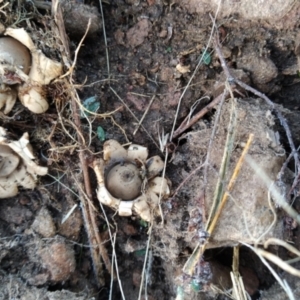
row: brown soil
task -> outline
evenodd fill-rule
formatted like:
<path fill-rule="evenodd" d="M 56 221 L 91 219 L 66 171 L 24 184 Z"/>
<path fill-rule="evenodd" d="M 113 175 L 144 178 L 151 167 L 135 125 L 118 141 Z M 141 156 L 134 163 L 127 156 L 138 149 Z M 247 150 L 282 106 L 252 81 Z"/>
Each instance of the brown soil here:
<path fill-rule="evenodd" d="M 203 1 L 203 8 L 198 5 L 201 1 L 125 0 L 102 1 L 107 43 L 106 49 L 99 1 L 61 1 L 72 59 L 86 28 L 88 18 L 92 20 L 91 30 L 80 48 L 73 77 L 81 102 L 94 95 L 100 103 L 99 114 L 116 111 L 109 116 L 98 115 L 80 119 L 85 140 L 92 140 L 84 154 L 88 162 L 101 155 L 103 143 L 97 136 L 97 129 L 100 125 L 104 130 L 106 140 L 114 139 L 123 144 L 131 142 L 149 147 L 149 156 L 163 155 L 159 148 L 159 138 L 162 132 L 171 134 L 178 105 L 181 100 L 175 130 L 190 113 L 195 114 L 223 91 L 226 79 L 212 43 L 207 50 L 205 63 L 201 63 L 186 91 L 185 89 L 210 38 L 213 23 L 208 12 L 215 12 L 214 1 Z M 115 249 L 122 292 L 117 279 L 111 281 L 110 271 L 103 265 L 100 282 L 95 274 L 85 222 L 81 197 L 84 186 L 80 161 L 73 107 L 64 80 L 58 80 L 47 87 L 50 108 L 45 114 L 35 115 L 27 110 L 18 102 L 8 116 L 1 113 L 0 125 L 10 131 L 12 139 L 17 139 L 27 130 L 39 164 L 49 167 L 49 176 L 40 177 L 37 188 L 33 191 L 21 189 L 16 197 L 0 200 L 0 299 L 122 299 L 123 292 L 126 299 L 138 299 L 147 247 L 149 225 L 136 216 L 120 217 L 110 208 L 104 207 L 112 232 L 116 234 Z M 147 286 L 139 299 L 227 299 L 211 287 L 218 286 L 223 292 L 231 287 L 229 275 L 232 263 L 233 247 L 239 240 L 253 245 L 254 239 L 247 235 L 250 231 L 257 239 L 274 220 L 267 193 L 249 165 L 244 168 L 231 195 L 240 204 L 235 206 L 233 201 L 228 204 L 203 259 L 197 265 L 201 270 L 200 275 L 191 278 L 182 274 L 182 268 L 198 243 L 211 207 L 226 138 L 232 102 L 226 101 L 219 121 L 212 150 L 208 175 L 201 168 L 179 189 L 181 183 L 205 161 L 216 116 L 216 107 L 172 141 L 173 153 L 169 154 L 166 175 L 172 184 L 172 197 L 162 203 L 165 225 L 154 220 L 145 274 Z M 266 15 L 251 14 L 252 10 L 242 5 L 242 11 L 224 8 L 217 19 L 223 54 L 234 75 L 266 95 L 278 104 L 288 122 L 296 148 L 300 145 L 299 50 L 300 5 L 292 1 L 279 12 L 266 10 Z M 231 174 L 250 133 L 255 133 L 255 141 L 249 155 L 266 171 L 270 180 L 274 179 L 291 150 L 283 128 L 266 103 L 245 90 L 239 89 L 235 94 L 237 99 L 234 105 L 238 115 L 234 148 L 229 169 Z M 31 35 L 38 47 L 49 57 L 64 62 L 62 44 L 54 25 L 49 2 L 39 1 L 4 1 L 0 4 L 9 3 L 0 15 L 0 19 L 5 26 L 24 27 Z M 273 276 L 256 255 L 248 247 L 240 247 L 240 270 L 247 292 L 255 299 L 274 299 L 278 289 Z M 260 240 L 260 244 L 272 236 L 293 242 L 299 250 L 299 229 L 296 222 L 276 206 L 277 222 L 275 228 Z M 97 181 L 93 171 L 88 169 L 93 193 L 91 201 L 96 212 L 96 222 L 110 261 L 114 256 L 106 221 L 96 196 Z M 296 278 L 275 267 L 276 271 L 295 289 L 295 299 L 300 296 Z M 293 183 L 295 168 L 291 161 L 283 180 L 287 191 Z M 293 258 L 292 254 L 277 246 L 272 246 L 270 251 L 285 260 Z M 133 134 L 153 96 L 155 97 L 140 128 Z M 300 210 L 296 189 L 290 196 L 296 211 Z M 66 221 L 61 221 L 76 203 L 76 208 Z M 277 131 L 280 136 L 280 142 L 271 138 Z M 203 202 L 204 188 L 208 195 Z M 196 100 L 208 95 L 196 105 Z M 198 286 L 190 285 L 195 279 Z"/>

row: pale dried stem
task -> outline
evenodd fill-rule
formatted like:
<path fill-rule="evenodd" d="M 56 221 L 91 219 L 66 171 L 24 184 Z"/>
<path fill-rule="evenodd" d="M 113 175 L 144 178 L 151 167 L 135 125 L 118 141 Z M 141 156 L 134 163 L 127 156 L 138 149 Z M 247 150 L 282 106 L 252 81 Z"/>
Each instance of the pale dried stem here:
<path fill-rule="evenodd" d="M 233 253 L 232 272 L 231 271 L 230 274 L 233 286 L 232 291 L 232 293 L 233 299 L 240 300 L 247 300 L 247 293 L 244 286 L 243 280 L 239 272 L 239 250 L 240 246 L 238 245 L 233 248 Z"/>
<path fill-rule="evenodd" d="M 85 33 L 80 42 L 75 51 L 74 59 L 72 64 L 68 71 L 63 75 L 59 78 L 61 79 L 64 78 L 68 76 L 72 79 L 73 75 L 73 72 L 75 68 L 77 61 L 77 59 L 79 51 L 80 50 L 84 40 L 85 40 L 87 34 L 89 30 L 91 23 L 91 19 L 89 19 L 87 27 Z"/>
<path fill-rule="evenodd" d="M 259 251 L 255 251 L 258 250 L 258 249 L 248 244 L 240 242 L 249 248 L 255 253 L 256 253 L 262 262 L 269 270 L 276 280 L 286 293 L 290 300 L 295 300 L 295 298 L 287 282 L 279 276 L 264 257 Z"/>
<path fill-rule="evenodd" d="M 297 269 L 291 266 L 285 262 L 280 258 L 272 253 L 269 252 L 261 249 L 260 248 L 256 248 L 255 251 L 258 255 L 262 256 L 278 266 L 283 270 L 295 276 L 300 277 L 300 270 Z"/>
<path fill-rule="evenodd" d="M 284 247 L 289 251 L 294 254 L 300 257 L 300 251 L 291 245 L 284 241 L 276 238 L 269 238 L 264 244 L 264 248 L 268 248 L 269 245 L 278 245 Z"/>
<path fill-rule="evenodd" d="M 151 238 L 152 234 L 153 224 L 151 224 L 149 229 L 148 232 L 148 238 L 146 250 L 144 261 L 143 268 L 142 272 L 141 281 L 139 292 L 138 300 L 141 300 L 142 294 L 145 278 L 146 269 L 147 263 L 149 252 L 150 247 L 151 243 Z"/>
<path fill-rule="evenodd" d="M 109 222 L 105 211 L 101 202 L 100 200 L 99 202 L 100 206 L 104 216 L 107 226 L 111 244 L 112 246 L 112 259 L 111 272 L 111 276 L 109 300 L 113 299 L 112 298 L 113 287 L 113 283 L 115 279 L 114 269 L 114 267 L 116 271 L 116 275 L 118 282 L 119 286 L 122 297 L 123 300 L 125 300 L 125 296 L 123 290 L 122 284 L 119 273 L 118 263 L 116 251 L 115 247 L 116 243 L 116 238 L 117 226 L 115 223 L 116 229 L 116 231 L 113 235 L 111 229 L 112 225 Z M 98 167 L 97 170 L 99 171 Z"/>
<path fill-rule="evenodd" d="M 153 96 L 150 101 L 147 108 L 146 109 L 136 128 L 133 133 L 133 135 L 135 135 L 143 121 L 147 114 L 154 100 L 156 95 L 153 95 Z"/>
<path fill-rule="evenodd" d="M 102 20 L 102 27 L 104 40 L 106 53 L 107 69 L 108 75 L 108 79 L 110 79 L 110 68 L 109 57 L 109 53 L 106 33 L 105 22 L 104 15 L 103 11 L 102 2 L 103 1 L 99 0 L 99 4 Z"/>
<path fill-rule="evenodd" d="M 215 106 L 221 102 L 227 97 L 228 93 L 228 92 L 226 89 L 223 93 L 218 96 L 205 107 L 195 115 L 191 118 L 187 117 L 176 130 L 173 135 L 173 139 L 177 138 L 177 137 L 193 125 L 201 118 L 207 113 L 211 111 Z"/>

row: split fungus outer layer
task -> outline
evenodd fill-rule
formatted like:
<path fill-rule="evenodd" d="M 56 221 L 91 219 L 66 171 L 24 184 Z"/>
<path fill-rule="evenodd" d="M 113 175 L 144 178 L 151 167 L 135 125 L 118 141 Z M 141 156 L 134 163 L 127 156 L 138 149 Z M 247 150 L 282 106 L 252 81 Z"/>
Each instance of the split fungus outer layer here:
<path fill-rule="evenodd" d="M 48 84 L 54 79 L 62 74 L 62 64 L 54 61 L 46 57 L 41 51 L 37 49 L 29 35 L 23 28 L 17 29 L 7 28 L 4 34 L 7 37 L 0 37 L 0 109 L 4 108 L 5 115 L 11 111 L 18 97 L 22 104 L 31 111 L 38 114 L 43 113 L 47 110 L 49 106 L 45 96 L 44 85 Z"/>
<path fill-rule="evenodd" d="M 117 210 L 120 216 L 130 216 L 134 213 L 138 215 L 143 219 L 149 223 L 152 219 L 154 214 L 158 214 L 158 206 L 160 198 L 167 198 L 170 193 L 169 182 L 164 178 L 157 175 L 163 170 L 164 164 L 162 160 L 159 156 L 153 156 L 147 160 L 148 154 L 148 148 L 134 144 L 130 145 L 128 149 L 123 148 L 116 140 L 109 140 L 104 143 L 103 154 L 103 159 L 98 159 L 93 162 L 93 168 L 96 174 L 98 183 L 97 196 L 99 201 L 115 210 Z"/>
<path fill-rule="evenodd" d="M 34 161 L 34 157 L 31 146 L 29 142 L 29 137 L 28 133 L 24 133 L 20 139 L 16 141 L 12 141 L 7 138 L 6 130 L 2 127 L 0 127 L 0 198 L 8 198 L 17 195 L 19 185 L 28 189 L 33 189 L 36 185 L 36 180 L 38 175 L 46 175 L 49 170 L 45 167 L 38 166 Z"/>

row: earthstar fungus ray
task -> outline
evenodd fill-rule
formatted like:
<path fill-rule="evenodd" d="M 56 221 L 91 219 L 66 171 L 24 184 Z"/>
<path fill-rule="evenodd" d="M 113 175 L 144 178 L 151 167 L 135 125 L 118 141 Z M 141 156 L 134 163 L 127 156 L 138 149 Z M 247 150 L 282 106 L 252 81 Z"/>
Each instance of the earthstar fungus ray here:
<path fill-rule="evenodd" d="M 120 216 L 131 216 L 133 213 L 139 216 L 149 223 L 158 212 L 159 197 L 166 198 L 170 195 L 170 189 L 168 180 L 157 175 L 164 169 L 164 163 L 159 156 L 154 156 L 147 159 L 148 155 L 148 149 L 140 145 L 132 144 L 127 150 L 115 140 L 109 140 L 104 143 L 103 152 L 103 159 L 94 160 L 93 167 L 98 181 L 97 196 L 98 200 L 103 204 L 108 206 L 117 211 Z"/>
<path fill-rule="evenodd" d="M 39 166 L 34 162 L 35 158 L 29 141 L 29 137 L 28 133 L 24 133 L 20 139 L 16 141 L 12 141 L 7 138 L 6 130 L 2 127 L 0 127 L 0 199 L 12 197 L 18 194 L 18 186 L 21 186 L 27 189 L 31 189 L 35 188 L 38 174 L 42 176 L 47 174 L 48 168 Z"/>
<path fill-rule="evenodd" d="M 37 114 L 43 113 L 47 110 L 49 106 L 46 98 L 44 86 L 48 84 L 54 79 L 62 74 L 62 64 L 48 58 L 36 47 L 28 33 L 22 28 L 17 29 L 7 28 L 4 33 L 5 36 L 0 37 L 0 109 L 4 107 L 4 113 L 7 114 L 11 111 L 18 97 L 21 103 L 31 111 Z"/>

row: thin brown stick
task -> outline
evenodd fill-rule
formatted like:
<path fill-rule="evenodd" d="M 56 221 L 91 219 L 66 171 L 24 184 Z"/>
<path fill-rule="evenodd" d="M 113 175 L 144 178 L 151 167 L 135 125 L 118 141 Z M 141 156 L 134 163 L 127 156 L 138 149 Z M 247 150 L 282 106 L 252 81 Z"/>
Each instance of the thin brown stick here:
<path fill-rule="evenodd" d="M 53 0 L 51 10 L 52 8 L 52 16 L 54 16 L 55 23 L 56 25 L 54 29 L 54 30 L 60 38 L 63 45 L 62 56 L 64 59 L 64 63 L 66 63 L 68 67 L 69 65 L 70 67 L 69 59 L 70 61 L 70 50 L 67 35 L 65 29 L 61 7 L 58 0 Z"/>
<path fill-rule="evenodd" d="M 102 265 L 100 261 L 101 256 L 107 269 L 110 273 L 111 268 L 111 264 L 108 255 L 107 251 L 103 244 L 102 240 L 99 233 L 98 227 L 96 223 L 96 217 L 95 212 L 92 205 L 91 200 L 93 196 L 88 169 L 88 163 L 86 159 L 85 148 L 82 140 L 80 135 L 78 135 L 79 143 L 79 156 L 81 168 L 83 176 L 84 186 L 84 190 L 86 194 L 86 199 L 84 193 L 80 191 L 81 197 L 82 209 L 85 221 L 85 226 L 89 237 L 89 241 L 91 245 L 91 252 L 93 260 L 94 270 L 99 285 L 103 285 L 104 283 L 102 268 Z M 81 124 L 80 115 L 78 111 L 77 101 L 75 100 L 77 92 L 74 88 L 71 92 L 72 99 L 71 104 L 73 113 L 74 121 L 77 127 L 77 131 L 81 131 Z"/>
<path fill-rule="evenodd" d="M 105 282 L 104 281 L 102 263 L 100 258 L 102 258 L 109 273 L 111 270 L 111 263 L 106 249 L 103 244 L 96 221 L 96 214 L 91 200 L 93 196 L 89 175 L 86 151 L 86 146 L 82 129 L 78 103 L 80 103 L 80 100 L 76 90 L 72 82 L 72 71 L 77 60 L 75 59 L 67 75 L 63 80 L 64 85 L 68 87 L 69 98 L 71 99 L 71 106 L 73 113 L 74 123 L 76 127 L 79 152 L 80 169 L 82 170 L 82 175 L 80 175 L 79 182 L 84 182 L 84 187 L 79 186 L 79 191 L 85 228 L 89 239 L 90 248 L 92 260 L 98 286 L 103 286 Z M 61 20 L 58 16 L 60 16 L 59 12 L 58 0 L 52 2 L 52 12 L 54 16 L 54 20 L 58 21 Z M 67 43 L 65 39 L 66 34 L 64 28 L 64 24 L 59 22 L 59 35 L 61 39 Z M 68 63 L 70 66 L 69 58 L 67 53 L 65 60 L 67 56 Z M 68 48 L 68 43 L 65 47 L 66 52 Z M 79 50 L 78 47 L 76 50 L 76 56 Z M 88 31 L 89 25 L 87 29 Z"/>
<path fill-rule="evenodd" d="M 176 130 L 173 135 L 173 139 L 177 137 L 193 125 L 201 118 L 212 109 L 225 98 L 227 97 L 228 93 L 228 92 L 226 89 L 223 93 L 218 96 L 211 102 L 194 116 L 191 118 L 187 117 Z"/>

